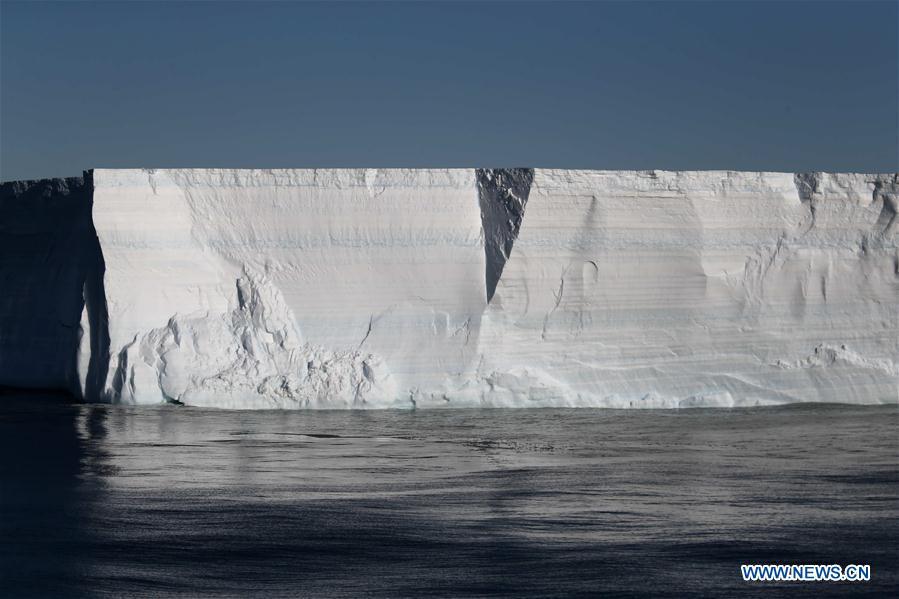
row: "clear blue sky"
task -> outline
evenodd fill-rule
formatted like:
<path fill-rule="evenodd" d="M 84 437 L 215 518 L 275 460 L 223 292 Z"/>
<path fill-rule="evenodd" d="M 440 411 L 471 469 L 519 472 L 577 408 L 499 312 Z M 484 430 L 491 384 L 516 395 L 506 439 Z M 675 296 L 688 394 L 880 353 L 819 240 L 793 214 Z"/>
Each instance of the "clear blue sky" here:
<path fill-rule="evenodd" d="M 899 169 L 899 8 L 896 2 L 731 2 L 267 3 L 23 3 L 2 1 L 0 9 L 0 179 L 73 175 L 92 167 L 530 166 L 615 169 L 622 168 L 885 171 Z"/>

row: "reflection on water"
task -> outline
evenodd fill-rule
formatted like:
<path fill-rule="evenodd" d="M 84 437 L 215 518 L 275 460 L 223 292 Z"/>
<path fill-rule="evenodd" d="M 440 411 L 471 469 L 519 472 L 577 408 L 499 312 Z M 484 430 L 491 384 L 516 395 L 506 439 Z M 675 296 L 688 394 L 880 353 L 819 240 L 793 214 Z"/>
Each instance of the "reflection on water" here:
<path fill-rule="evenodd" d="M 12 596 L 233 595 L 393 596 L 654 594 L 676 596 L 699 592 L 771 594 L 772 586 L 742 583 L 739 563 L 871 563 L 874 577 L 869 585 L 794 584 L 778 586 L 793 595 L 845 592 L 882 594 L 899 588 L 899 413 L 895 407 L 811 406 L 738 410 L 639 411 L 581 410 L 487 410 L 336 412 L 234 412 L 171 407 L 75 406 L 32 397 L 3 398 L 0 410 L 0 577 L 0 594 Z"/>

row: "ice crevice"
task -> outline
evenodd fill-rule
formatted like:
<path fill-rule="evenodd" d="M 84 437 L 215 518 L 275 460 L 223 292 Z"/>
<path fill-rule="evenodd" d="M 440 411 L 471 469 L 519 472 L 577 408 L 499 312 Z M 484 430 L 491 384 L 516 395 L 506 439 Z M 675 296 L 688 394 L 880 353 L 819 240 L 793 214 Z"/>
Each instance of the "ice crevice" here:
<path fill-rule="evenodd" d="M 492 298 L 506 262 L 511 254 L 512 248 L 521 226 L 534 176 L 534 170 L 525 168 L 514 168 L 510 169 L 477 169 L 477 183 L 484 237 L 484 248 L 486 259 L 485 281 L 488 303 Z"/>

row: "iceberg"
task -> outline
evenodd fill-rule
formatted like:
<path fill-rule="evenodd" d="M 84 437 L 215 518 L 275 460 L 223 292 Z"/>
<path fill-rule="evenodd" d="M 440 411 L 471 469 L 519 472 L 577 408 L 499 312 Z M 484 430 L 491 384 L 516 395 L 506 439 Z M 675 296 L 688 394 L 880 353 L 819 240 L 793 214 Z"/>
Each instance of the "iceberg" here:
<path fill-rule="evenodd" d="M 229 408 L 560 407 L 656 408 L 765 405 L 798 402 L 899 403 L 899 175 L 712 171 L 602 171 L 517 169 L 96 169 L 79 178 L 3 183 L 0 198 L 0 387 L 64 389 L 83 400 L 138 404 L 170 403 Z"/>

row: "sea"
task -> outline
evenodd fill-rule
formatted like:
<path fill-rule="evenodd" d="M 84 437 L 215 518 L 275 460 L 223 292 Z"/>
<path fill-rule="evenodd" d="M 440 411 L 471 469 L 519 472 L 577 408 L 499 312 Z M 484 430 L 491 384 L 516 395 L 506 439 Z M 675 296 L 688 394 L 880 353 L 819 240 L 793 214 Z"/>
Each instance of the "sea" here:
<path fill-rule="evenodd" d="M 233 411 L 171 406 L 120 406 L 76 404 L 54 396 L 0 396 L 0 597 L 724 597 L 899 596 L 899 406 L 800 405 L 743 409 L 624 410 L 584 409 L 467 409 L 348 411 Z M 870 564 L 869 582 L 744 582 L 742 564 Z"/>

